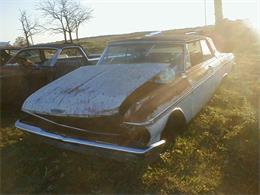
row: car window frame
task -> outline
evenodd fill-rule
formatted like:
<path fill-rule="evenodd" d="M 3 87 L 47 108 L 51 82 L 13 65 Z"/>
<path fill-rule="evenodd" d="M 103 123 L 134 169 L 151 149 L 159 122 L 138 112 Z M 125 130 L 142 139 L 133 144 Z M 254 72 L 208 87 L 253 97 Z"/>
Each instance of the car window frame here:
<path fill-rule="evenodd" d="M 44 60 L 50 60 L 51 61 L 55 56 L 57 52 L 57 49 L 55 48 L 42 48 L 44 49 L 40 49 L 41 55 Z M 45 50 L 46 51 L 47 50 L 53 50 L 56 52 L 50 57 L 52 58 L 46 58 Z"/>
<path fill-rule="evenodd" d="M 86 54 L 83 52 L 82 48 L 78 47 L 64 47 L 62 48 L 61 49 L 61 50 L 57 56 L 57 60 L 61 59 L 65 59 L 63 58 L 59 58 L 62 52 L 67 49 L 78 49 L 81 55 L 80 58 L 86 58 Z M 66 59 L 70 59 L 70 57 L 68 58 L 64 58 Z"/>
<path fill-rule="evenodd" d="M 204 63 L 208 63 L 207 62 L 212 60 L 212 58 L 213 60 L 215 56 L 213 51 L 207 39 L 197 39 L 197 40 L 191 41 L 186 43 L 187 56 L 187 60 L 185 68 L 185 71 L 190 69 L 194 67 L 196 67 Z M 202 40 L 205 40 L 208 47 L 211 53 L 211 58 L 207 59 L 208 60 L 203 60 L 203 61 L 197 64 L 193 65 L 191 65 L 190 54 L 189 47 L 188 49 L 188 44 L 193 43 L 191 42 L 196 42 L 198 41 L 200 44 L 200 46 L 202 54 L 203 54 L 201 43 Z"/>
<path fill-rule="evenodd" d="M 206 39 L 202 39 L 201 38 L 200 43 L 203 41 L 205 41 L 206 44 L 210 52 L 210 58 L 207 59 L 202 62 L 205 62 L 213 58 L 214 56 L 214 54 L 207 40 Z M 202 52 L 203 54 L 202 44 L 201 45 Z M 203 56 L 204 56 L 205 55 L 203 55 Z"/>
<path fill-rule="evenodd" d="M 58 66 L 60 64 L 57 64 L 60 55 L 64 49 L 71 49 L 75 48 L 79 49 L 82 55 L 82 57 L 84 60 L 85 58 L 88 63 L 89 61 L 89 59 L 86 53 L 82 47 L 80 46 L 63 46 L 65 47 L 58 48 L 56 53 L 53 57 L 52 62 L 51 60 L 50 66 L 54 68 Z M 61 57 L 60 59 L 62 59 Z M 65 59 L 67 59 L 66 57 Z"/>
<path fill-rule="evenodd" d="M 37 48 L 38 51 L 39 49 L 40 56 L 43 63 L 39 64 L 34 64 L 38 66 L 36 67 L 44 68 L 48 68 L 53 66 L 53 62 L 55 59 L 58 52 L 58 49 L 56 48 L 52 48 L 46 47 L 48 48 L 43 47 L 45 48 Z M 46 58 L 45 52 L 44 54 L 44 50 L 55 50 L 55 51 L 54 55 L 50 58 L 48 58 L 50 59 Z M 46 62 L 49 62 L 47 65 Z"/>

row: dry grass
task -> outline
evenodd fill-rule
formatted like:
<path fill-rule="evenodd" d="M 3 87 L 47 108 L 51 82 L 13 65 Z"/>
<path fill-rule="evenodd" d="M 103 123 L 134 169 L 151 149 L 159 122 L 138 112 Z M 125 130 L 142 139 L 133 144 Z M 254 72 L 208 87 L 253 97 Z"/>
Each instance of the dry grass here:
<path fill-rule="evenodd" d="M 184 192 L 188 193 L 211 192 L 236 193 L 259 193 L 258 182 L 258 169 L 259 161 L 258 154 L 259 133 L 257 129 L 256 112 L 257 105 L 256 101 L 259 93 L 259 61 L 249 57 L 242 56 L 238 58 L 238 63 L 233 72 L 221 86 L 210 102 L 189 126 L 189 130 L 182 136 L 177 139 L 174 147 L 162 155 L 160 161 L 149 166 L 137 167 L 130 164 L 116 162 L 77 154 L 56 149 L 52 147 L 40 144 L 34 144 L 19 131 L 14 128 L 14 121 L 21 114 L 2 113 L 1 144 L 1 193 L 147 193 L 165 193 Z"/>

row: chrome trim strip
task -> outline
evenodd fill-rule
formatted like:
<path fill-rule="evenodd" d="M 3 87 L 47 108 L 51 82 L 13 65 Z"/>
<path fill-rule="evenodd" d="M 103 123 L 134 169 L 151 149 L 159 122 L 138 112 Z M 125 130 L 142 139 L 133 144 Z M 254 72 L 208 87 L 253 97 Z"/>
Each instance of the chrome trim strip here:
<path fill-rule="evenodd" d="M 115 145 L 111 144 L 97 143 L 99 142 L 90 141 L 79 139 L 64 136 L 52 133 L 47 132 L 40 128 L 35 126 L 30 125 L 23 123 L 18 120 L 17 120 L 15 124 L 16 128 L 20 129 L 26 132 L 52 139 L 67 143 L 73 144 L 77 144 L 91 147 L 105 149 L 114 151 L 123 152 L 134 154 L 145 154 L 152 150 L 153 149 L 162 145 L 165 143 L 165 140 L 161 140 L 155 143 L 151 144 L 148 148 L 144 149 L 133 148 L 120 146 Z"/>
<path fill-rule="evenodd" d="M 28 111 L 24 109 L 22 109 L 22 111 L 36 117 L 48 122 L 49 122 L 58 126 L 64 127 L 66 128 L 70 128 L 83 132 L 99 135 L 104 135 L 115 136 L 119 136 L 119 134 L 111 133 L 107 133 L 91 131 L 84 129 L 75 127 L 62 124 L 52 121 L 32 112 Z"/>
<path fill-rule="evenodd" d="M 219 67 L 214 69 L 214 73 L 212 73 L 205 78 L 204 78 L 201 80 L 200 80 L 193 85 L 191 89 L 185 91 L 185 92 L 182 96 L 177 99 L 173 101 L 173 103 L 168 106 L 163 110 L 159 113 L 158 113 L 150 119 L 146 121 L 142 122 L 124 122 L 124 124 L 139 126 L 144 126 L 152 124 L 160 115 L 164 115 L 165 113 L 167 114 L 169 110 L 170 110 L 184 99 L 188 95 L 193 92 L 196 88 L 200 87 L 202 83 L 206 82 L 208 80 L 213 76 L 215 75 L 215 72 L 219 71 L 223 66 L 227 64 L 227 62 Z"/>

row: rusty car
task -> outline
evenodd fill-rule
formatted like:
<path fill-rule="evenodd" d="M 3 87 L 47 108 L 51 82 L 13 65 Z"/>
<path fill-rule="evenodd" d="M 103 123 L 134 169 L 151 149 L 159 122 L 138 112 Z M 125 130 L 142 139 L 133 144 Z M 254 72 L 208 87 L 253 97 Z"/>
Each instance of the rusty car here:
<path fill-rule="evenodd" d="M 177 130 L 182 129 L 202 108 L 210 99 L 222 80 L 230 71 L 234 62 L 234 56 L 230 53 L 221 53 L 217 51 L 212 40 L 206 36 L 194 35 L 179 35 L 173 36 L 159 35 L 155 36 L 129 40 L 117 41 L 109 43 L 96 66 L 82 67 L 45 86 L 27 98 L 22 107 L 22 111 L 27 115 L 23 118 L 16 121 L 16 127 L 53 145 L 75 151 L 115 158 L 149 158 L 161 152 L 167 144 L 173 141 Z"/>
<path fill-rule="evenodd" d="M 31 94 L 38 89 L 50 82 L 62 76 L 67 73 L 84 65 L 89 65 L 96 64 L 98 58 L 88 58 L 83 48 L 78 45 L 70 44 L 43 44 L 29 47 L 22 49 L 15 55 L 4 65 L 0 67 L 1 91 L 2 92 L 1 99 L 1 108 L 7 107 L 8 109 L 13 108 L 20 106 L 25 99 Z"/>

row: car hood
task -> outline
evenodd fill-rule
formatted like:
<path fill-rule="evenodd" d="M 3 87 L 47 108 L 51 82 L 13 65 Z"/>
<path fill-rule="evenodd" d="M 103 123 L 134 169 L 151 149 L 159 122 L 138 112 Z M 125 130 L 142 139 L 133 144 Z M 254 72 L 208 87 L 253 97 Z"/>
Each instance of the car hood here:
<path fill-rule="evenodd" d="M 167 68 L 167 64 L 125 64 L 119 65 L 102 65 L 82 67 L 58 79 L 42 88 L 27 98 L 23 105 L 22 110 L 26 112 L 30 112 L 43 114 L 47 114 L 59 116 L 70 116 L 91 117 L 111 115 L 118 112 L 120 106 L 127 97 L 139 87 L 159 73 L 164 69 Z"/>

